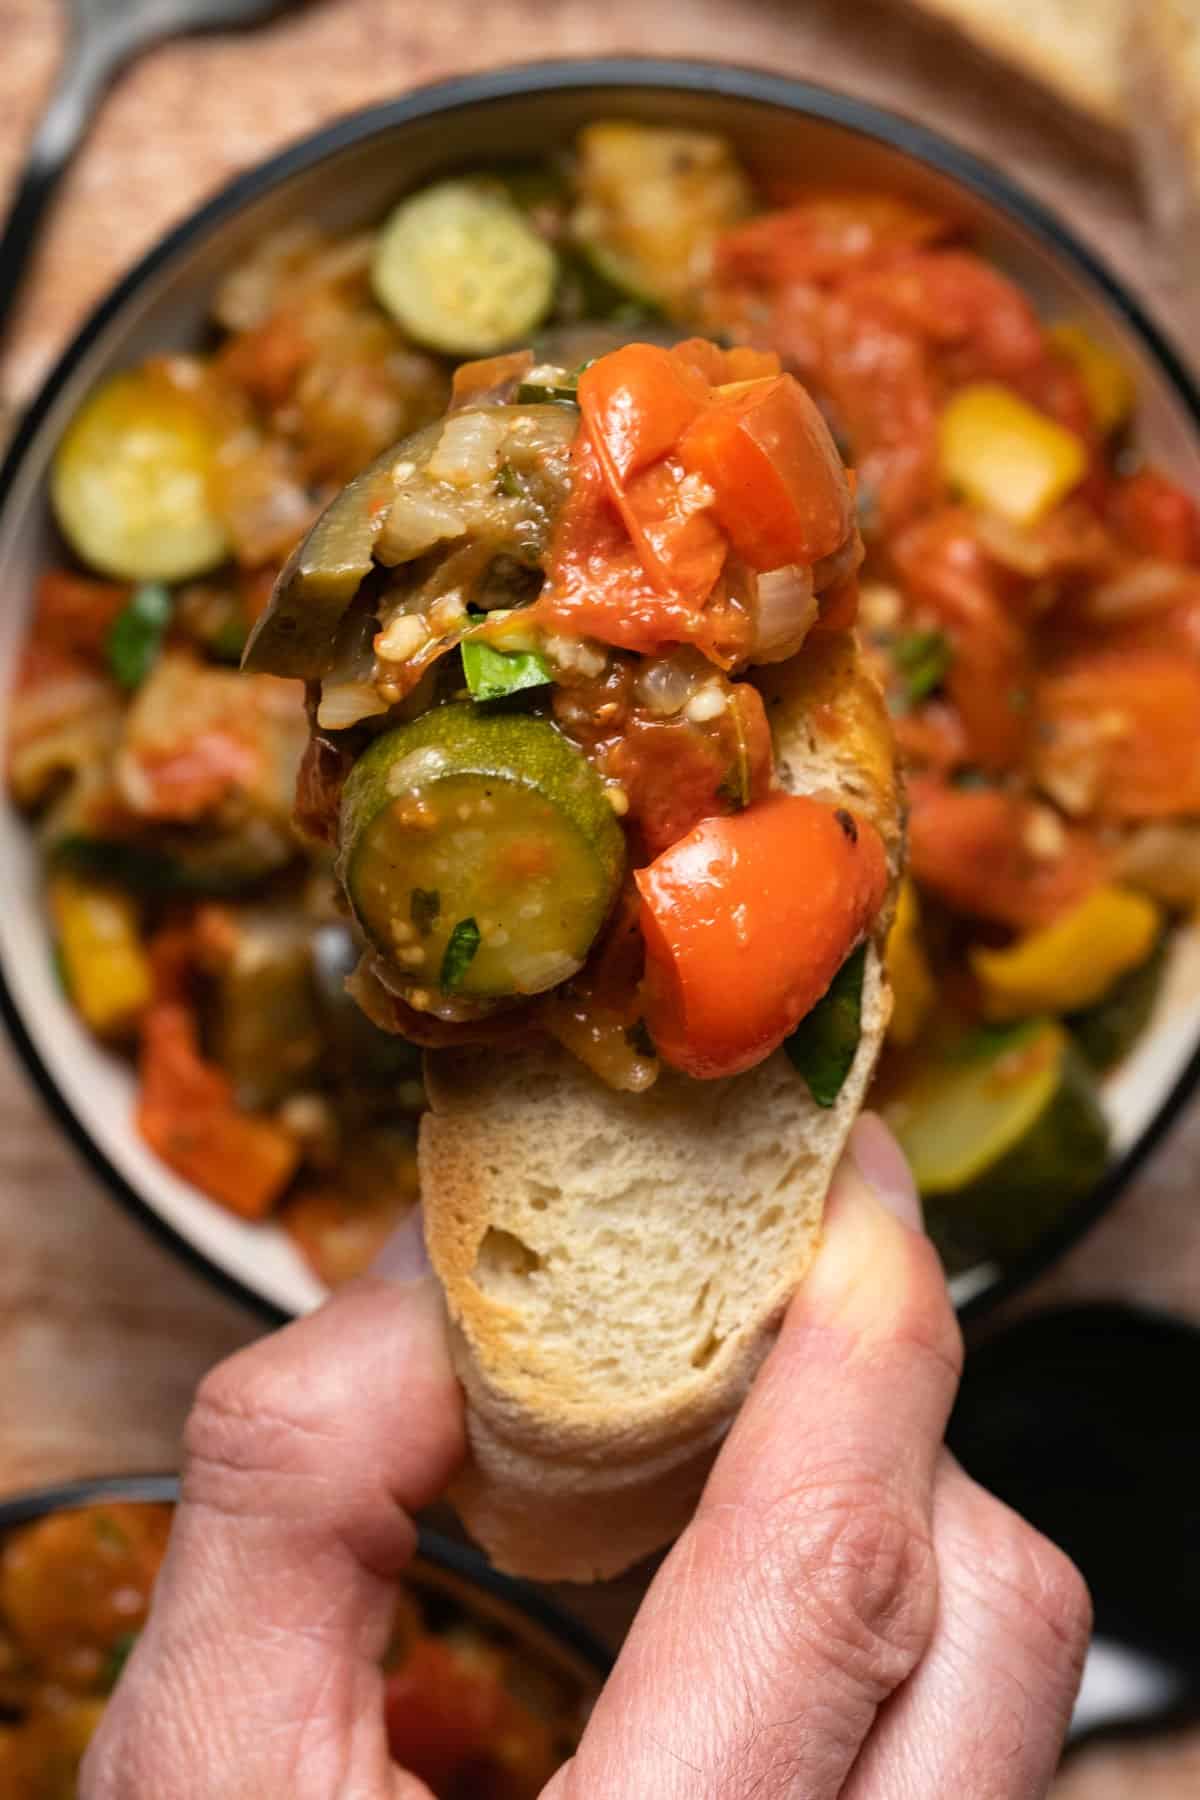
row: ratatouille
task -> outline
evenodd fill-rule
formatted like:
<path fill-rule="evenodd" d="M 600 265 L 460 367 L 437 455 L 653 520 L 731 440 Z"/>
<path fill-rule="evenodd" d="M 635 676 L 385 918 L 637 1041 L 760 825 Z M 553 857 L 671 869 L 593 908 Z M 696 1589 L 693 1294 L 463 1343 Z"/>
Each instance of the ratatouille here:
<path fill-rule="evenodd" d="M 406 1105 L 421 1099 L 409 1044 L 546 1029 L 618 1086 L 647 1087 L 665 1062 L 704 1079 L 744 1068 L 784 1038 L 820 1098 L 832 1024 L 854 1012 L 854 957 L 882 895 L 882 855 L 870 824 L 776 792 L 755 666 L 802 651 L 807 633 L 859 626 L 885 688 L 909 776 L 910 869 L 888 947 L 896 1010 L 877 1095 L 898 1125 L 952 1261 L 1014 1254 L 1104 1168 L 1108 1139 L 1096 1082 L 1145 1029 L 1171 929 L 1200 895 L 1200 522 L 1191 498 L 1131 449 L 1132 383 L 1113 353 L 1069 318 L 1046 322 L 951 217 L 901 195 L 820 187 L 782 170 L 756 178 L 715 135 L 601 121 L 543 163 L 468 172 L 409 194 L 375 232 L 336 241 L 299 225 L 264 243 L 217 293 L 215 350 L 154 360 L 102 384 L 67 430 L 55 465 L 54 504 L 72 558 L 44 575 L 10 729 L 9 784 L 40 821 L 63 980 L 90 1028 L 140 1053 L 139 1124 L 171 1166 L 247 1217 L 281 1213 L 327 1280 L 354 1271 L 415 1191 Z M 808 936 L 776 904 L 801 883 L 812 896 Z M 366 948 L 354 986 L 377 1031 L 343 1001 L 343 982 Z M 250 664 L 293 680 L 230 667 L 254 627 Z M 338 908 L 334 856 L 354 917 Z"/>

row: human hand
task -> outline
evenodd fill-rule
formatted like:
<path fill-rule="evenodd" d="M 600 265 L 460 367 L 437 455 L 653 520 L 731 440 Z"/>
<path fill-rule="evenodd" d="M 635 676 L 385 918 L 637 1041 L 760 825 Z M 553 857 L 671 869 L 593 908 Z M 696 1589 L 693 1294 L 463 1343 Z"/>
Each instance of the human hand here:
<path fill-rule="evenodd" d="M 543 1800 L 785 1800 L 932 1800 L 1036 1800 L 1049 1786 L 1077 1687 L 1090 1624 L 1086 1589 L 1066 1558 L 962 1472 L 941 1444 L 961 1365 L 958 1329 L 898 1151 L 876 1119 L 860 1120 L 831 1191 L 823 1246 L 713 1471 L 695 1518 L 659 1569 L 576 1754 L 545 1789 Z M 391 1623 L 394 1583 L 415 1549 L 410 1516 L 441 1492 L 464 1452 L 461 1400 L 443 1343 L 440 1303 L 431 1279 L 363 1281 L 319 1311 L 224 1363 L 203 1382 L 189 1425 L 183 1493 L 152 1614 L 83 1768 L 81 1800 L 335 1800 L 430 1800 L 424 1784 L 389 1763 L 379 1666 Z"/>

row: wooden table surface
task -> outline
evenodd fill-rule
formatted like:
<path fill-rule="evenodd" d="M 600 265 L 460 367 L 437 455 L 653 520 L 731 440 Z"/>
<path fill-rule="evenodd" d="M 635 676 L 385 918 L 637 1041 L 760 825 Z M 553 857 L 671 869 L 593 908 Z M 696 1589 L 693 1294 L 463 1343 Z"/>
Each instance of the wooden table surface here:
<path fill-rule="evenodd" d="M 118 82 L 62 194 L 0 368 L 0 404 L 23 404 L 88 306 L 163 229 L 233 173 L 339 112 L 452 73 L 513 61 L 621 50 L 734 60 L 823 81 L 904 110 L 995 160 L 1062 212 L 1143 295 L 1168 325 L 1181 322 L 1141 226 L 1134 179 L 1118 145 L 1058 114 L 1044 98 L 987 68 L 934 28 L 918 27 L 884 1 L 680 0 L 652 9 L 639 0 L 444 0 L 430 9 L 392 0 L 316 0 L 251 39 L 217 36 L 159 48 Z M 118 1210 L 57 1134 L 5 1045 L 0 1049 L 0 1492 L 77 1474 L 171 1468 L 191 1390 L 207 1366 L 257 1334 L 258 1322 L 173 1259 Z M 1195 1108 L 1107 1220 L 1022 1305 L 1118 1295 L 1200 1317 L 1200 1222 L 1195 1203 L 1200 1111 Z M 58 56 L 61 20 L 54 0 L 0 0 L 0 192 L 11 178 Z M 1173 1800 L 1200 1792 L 1200 1736 L 1075 1760 L 1060 1780 L 1061 1800 L 1118 1800 L 1136 1783 L 1142 1800 Z M 589 1608 L 610 1627 L 625 1613 L 625 1592 Z"/>

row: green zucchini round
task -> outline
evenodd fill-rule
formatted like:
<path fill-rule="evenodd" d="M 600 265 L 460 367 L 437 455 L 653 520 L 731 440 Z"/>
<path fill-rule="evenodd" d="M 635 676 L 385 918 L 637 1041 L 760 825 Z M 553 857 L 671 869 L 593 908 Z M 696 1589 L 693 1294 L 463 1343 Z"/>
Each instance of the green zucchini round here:
<path fill-rule="evenodd" d="M 545 719 L 458 703 L 441 707 L 378 738 L 356 763 L 345 785 L 340 812 L 340 874 L 357 918 L 381 956 L 412 986 L 484 1001 L 531 995 L 556 986 L 579 969 L 616 896 L 625 863 L 624 837 L 599 778 L 580 752 Z"/>

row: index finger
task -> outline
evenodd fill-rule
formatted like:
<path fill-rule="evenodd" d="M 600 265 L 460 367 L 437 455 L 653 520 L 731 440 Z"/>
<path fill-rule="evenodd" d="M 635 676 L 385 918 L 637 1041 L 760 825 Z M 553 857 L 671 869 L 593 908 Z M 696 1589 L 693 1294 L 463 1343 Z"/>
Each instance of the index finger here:
<path fill-rule="evenodd" d="M 87 1794 L 97 1800 L 149 1800 L 177 1793 L 218 1793 L 226 1800 L 286 1791 L 297 1800 L 345 1792 L 406 1796 L 427 1791 L 391 1769 L 384 1726 L 381 1660 L 393 1625 L 396 1578 L 415 1552 L 416 1531 L 410 1516 L 440 1493 L 463 1454 L 462 1401 L 446 1348 L 440 1297 L 431 1278 L 415 1282 L 362 1281 L 315 1313 L 221 1364 L 201 1386 L 189 1424 L 181 1497 L 150 1619 L 113 1700 L 87 1767 Z"/>
<path fill-rule="evenodd" d="M 831 1190 L 825 1241 L 710 1478 L 696 1517 L 660 1570 L 572 1764 L 549 1790 L 556 1799 L 616 1800 L 636 1791 L 671 1800 L 733 1792 L 826 1799 L 838 1793 L 881 1704 L 914 1670 L 932 1635 L 938 1593 L 931 1529 L 933 1483 L 941 1440 L 961 1369 L 961 1343 L 940 1265 L 929 1241 L 887 1209 L 848 1157 Z M 855 1128 L 859 1152 L 877 1123 Z"/>

